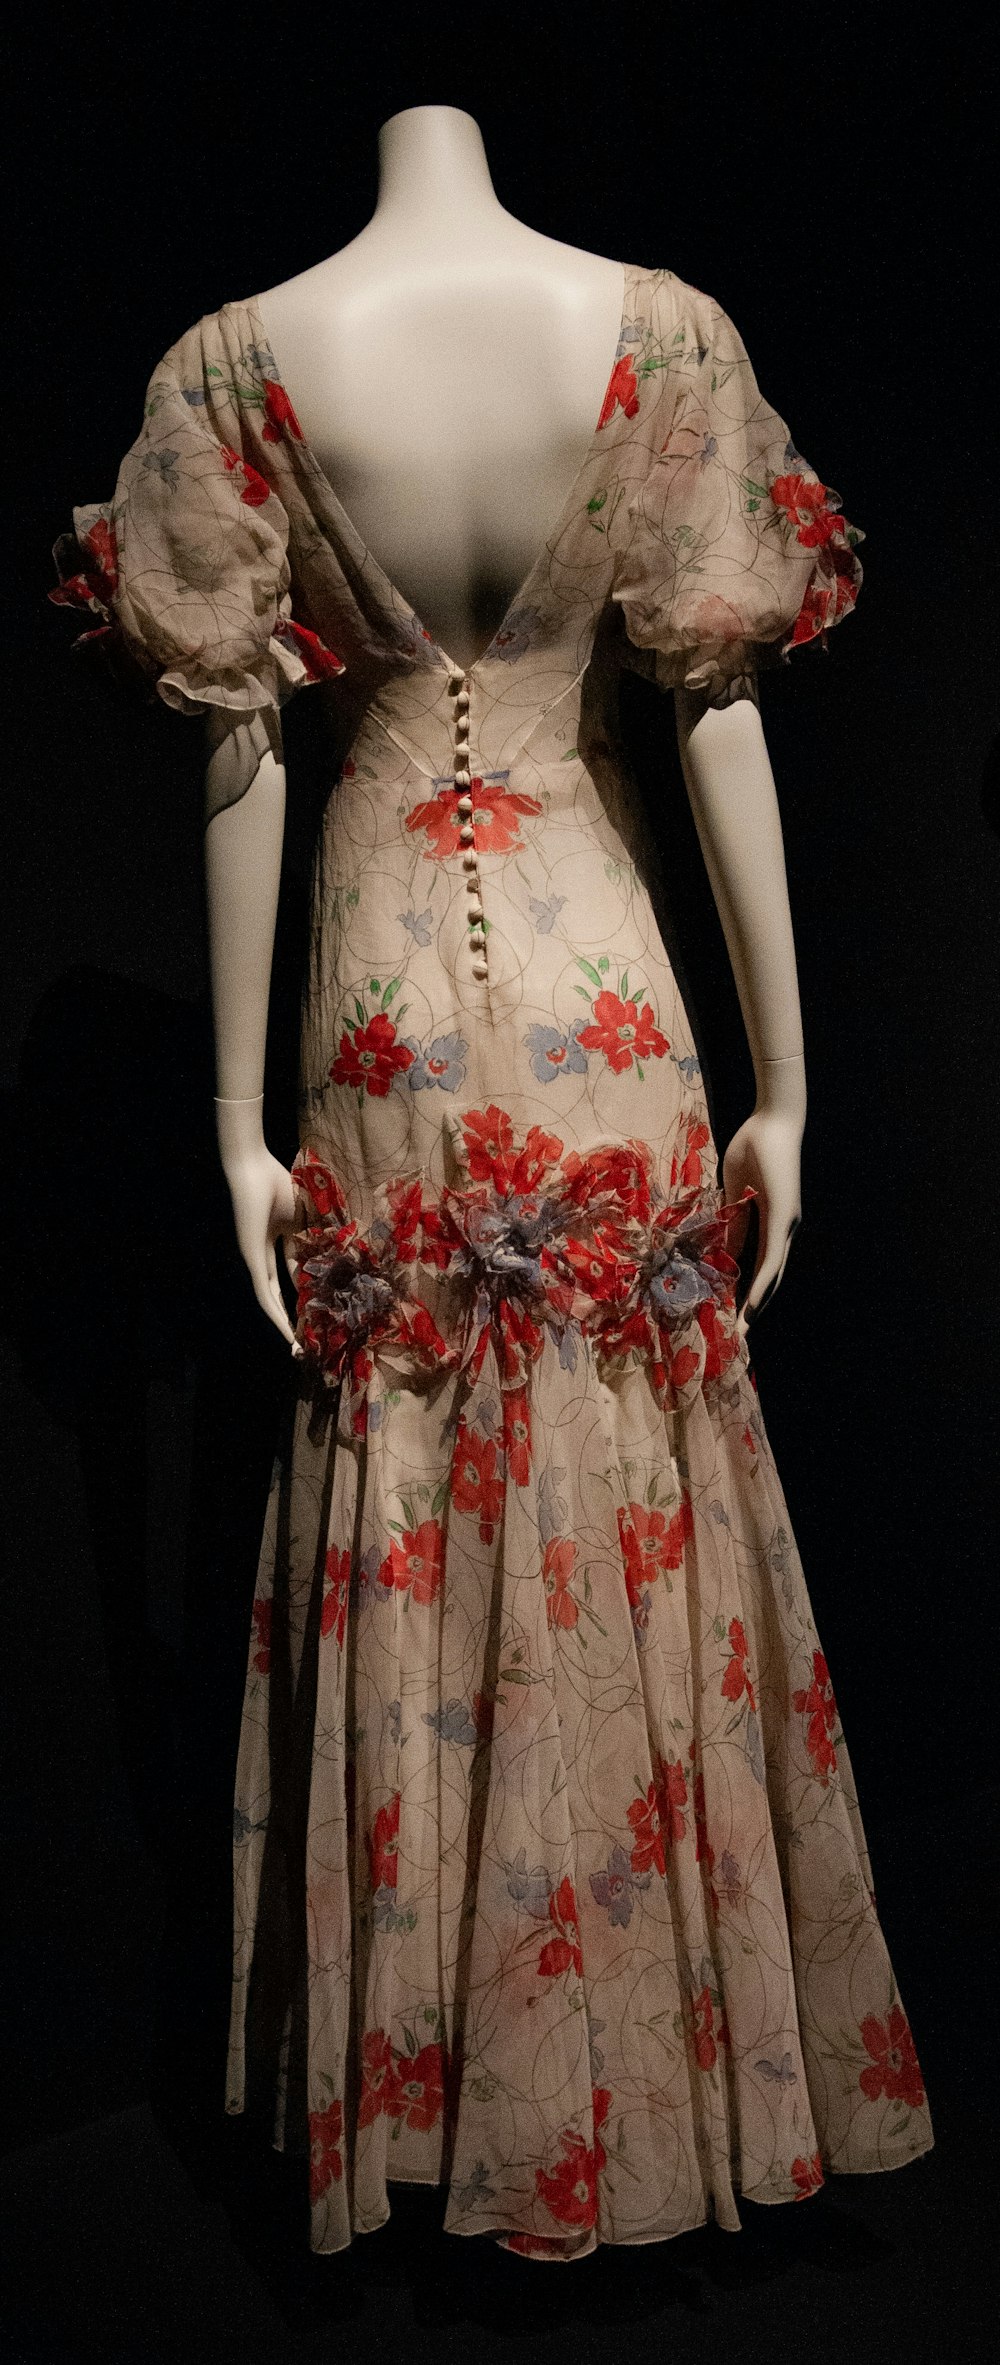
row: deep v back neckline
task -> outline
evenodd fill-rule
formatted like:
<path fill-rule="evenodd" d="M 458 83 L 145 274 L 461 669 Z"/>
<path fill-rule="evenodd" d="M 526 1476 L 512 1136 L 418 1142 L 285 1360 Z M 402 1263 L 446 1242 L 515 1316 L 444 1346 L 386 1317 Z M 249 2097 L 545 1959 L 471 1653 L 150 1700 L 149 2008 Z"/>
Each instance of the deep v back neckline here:
<path fill-rule="evenodd" d="M 526 600 L 545 561 L 571 518 L 578 486 L 594 454 L 598 434 L 605 420 L 608 391 L 621 350 L 623 334 L 628 320 L 634 268 L 621 261 L 623 280 L 622 299 L 614 349 L 610 359 L 600 411 L 557 517 L 512 596 L 484 649 L 467 665 L 460 665 L 436 638 L 379 561 L 337 495 L 299 421 L 291 391 L 263 319 L 258 294 L 223 306 L 225 314 L 244 313 L 252 328 L 254 345 L 268 357 L 295 419 L 296 442 L 307 462 L 323 503 L 356 564 L 367 566 L 396 611 L 425 639 L 431 652 L 448 672 L 470 679 L 493 657 L 516 612 Z"/>

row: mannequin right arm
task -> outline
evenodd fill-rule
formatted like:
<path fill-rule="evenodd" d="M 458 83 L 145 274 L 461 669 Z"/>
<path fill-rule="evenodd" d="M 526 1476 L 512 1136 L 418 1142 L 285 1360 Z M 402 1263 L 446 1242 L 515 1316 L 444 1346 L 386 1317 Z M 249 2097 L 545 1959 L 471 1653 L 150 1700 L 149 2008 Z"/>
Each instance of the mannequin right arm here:
<path fill-rule="evenodd" d="M 262 1122 L 262 1094 L 269 991 L 284 827 L 285 774 L 277 719 L 269 726 L 259 713 L 235 717 L 228 709 L 211 709 L 206 726 L 208 753 L 205 857 L 210 966 L 216 1053 L 216 1115 L 219 1152 L 231 1194 L 238 1243 L 260 1305 L 290 1345 L 296 1344 L 278 1282 L 275 1242 L 294 1219 L 295 1195 L 290 1175 L 266 1149 Z"/>

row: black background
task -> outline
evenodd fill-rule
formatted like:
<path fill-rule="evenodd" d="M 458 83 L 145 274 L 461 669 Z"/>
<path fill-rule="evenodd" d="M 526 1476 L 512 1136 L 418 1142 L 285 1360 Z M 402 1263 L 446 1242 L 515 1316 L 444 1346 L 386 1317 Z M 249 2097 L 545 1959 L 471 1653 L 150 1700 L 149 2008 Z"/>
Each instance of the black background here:
<path fill-rule="evenodd" d="M 211 1138 L 198 725 L 159 707 L 128 708 L 67 648 L 78 623 L 48 603 L 51 545 L 76 503 L 109 497 L 155 360 L 199 314 L 287 277 L 347 243 L 374 206 L 378 125 L 408 104 L 451 103 L 477 118 L 501 203 L 538 229 L 586 249 L 670 269 L 716 296 L 739 325 L 764 391 L 866 537 L 858 615 L 764 683 L 764 718 L 783 819 L 810 1082 L 801 1232 L 752 1345 L 761 1398 L 852 1753 L 885 1927 L 936 2115 L 937 2149 L 903 2177 L 841 2181 L 769 2235 L 667 2245 L 549 2279 L 483 2261 L 492 2330 L 522 2346 L 572 2319 L 578 2348 L 630 2291 L 634 2338 L 659 2344 L 669 2306 L 691 2355 L 748 2336 L 743 2283 L 760 2278 L 751 2337 L 789 2356 L 821 2311 L 838 2342 L 853 2321 L 912 2357 L 952 2270 L 968 2308 L 981 2287 L 970 2202 L 990 2153 L 983 1924 L 996 1875 L 997 993 L 997 384 L 991 214 L 995 100 L 984 26 L 941 11 L 933 35 L 895 11 L 646 8 L 579 18 L 563 9 L 382 14 L 346 26 L 324 11 L 68 13 L 20 34 L 5 399 L 9 689 L 5 704 L 5 1297 L 4 1665 L 11 1766 L 6 1850 L 5 2179 L 18 2259 L 11 2318 L 18 2357 L 298 2355 L 394 2326 L 413 2343 L 485 2337 L 481 2288 L 450 2242 L 435 2315 L 409 2233 L 424 2196 L 403 2195 L 391 2229 L 320 2265 L 321 2327 L 301 2222 L 280 2243 L 278 2208 L 214 2154 L 229 1973 L 229 1808 L 256 1546 L 288 1365 L 238 1266 Z M 704 1048 L 720 1151 L 752 1104 L 752 1079 L 728 965 L 677 767 L 670 704 L 636 681 L 628 721 L 662 851 L 671 940 Z M 269 1140 L 281 1156 L 294 1150 L 294 1041 L 306 863 L 322 785 L 322 747 L 308 698 L 285 709 L 290 808 L 268 1071 Z M 680 2255 L 711 2263 L 692 2300 Z"/>

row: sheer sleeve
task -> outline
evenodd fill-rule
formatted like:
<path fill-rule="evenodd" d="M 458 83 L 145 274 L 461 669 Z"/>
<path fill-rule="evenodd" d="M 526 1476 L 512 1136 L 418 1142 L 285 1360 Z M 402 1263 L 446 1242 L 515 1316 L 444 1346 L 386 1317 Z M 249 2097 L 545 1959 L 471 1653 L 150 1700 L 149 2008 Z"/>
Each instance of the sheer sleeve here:
<path fill-rule="evenodd" d="M 628 507 L 616 563 L 611 599 L 620 603 L 630 646 L 646 656 L 636 666 L 664 688 L 686 687 L 721 705 L 751 682 L 758 666 L 785 658 L 796 645 L 826 637 L 856 604 L 863 573 L 855 548 L 865 538 L 842 514 L 840 496 L 821 481 L 792 441 L 787 425 L 761 394 L 739 333 L 724 311 L 708 297 L 691 290 L 694 302 L 669 370 L 672 397 L 664 409 L 665 438 Z"/>
<path fill-rule="evenodd" d="M 241 453 L 238 414 L 216 395 L 197 326 L 169 349 L 148 384 L 142 430 L 122 460 L 112 500 L 73 507 L 73 529 L 60 535 L 52 550 L 59 583 L 48 595 L 54 603 L 82 609 L 92 621 L 72 645 L 104 661 L 112 675 L 189 715 L 213 706 L 248 711 L 280 706 L 300 687 L 344 671 L 339 656 L 292 613 L 288 517 L 278 493 Z"/>

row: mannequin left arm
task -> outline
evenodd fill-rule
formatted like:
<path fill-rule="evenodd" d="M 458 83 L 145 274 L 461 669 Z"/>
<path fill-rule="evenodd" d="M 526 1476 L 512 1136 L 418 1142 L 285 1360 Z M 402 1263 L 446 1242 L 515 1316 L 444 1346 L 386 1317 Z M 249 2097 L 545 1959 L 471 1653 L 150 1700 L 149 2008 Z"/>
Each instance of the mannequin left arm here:
<path fill-rule="evenodd" d="M 755 1273 L 739 1318 L 739 1335 L 780 1282 L 794 1231 L 800 1219 L 800 1152 L 806 1112 L 805 1063 L 796 964 L 777 796 L 758 705 L 744 696 L 725 707 L 707 706 L 694 694 L 678 690 L 675 700 L 680 757 L 695 823 L 733 969 L 756 1080 L 756 1106 L 729 1143 L 722 1162 L 726 1198 L 733 1201 L 748 1182 L 756 1188 L 760 1228 Z"/>

